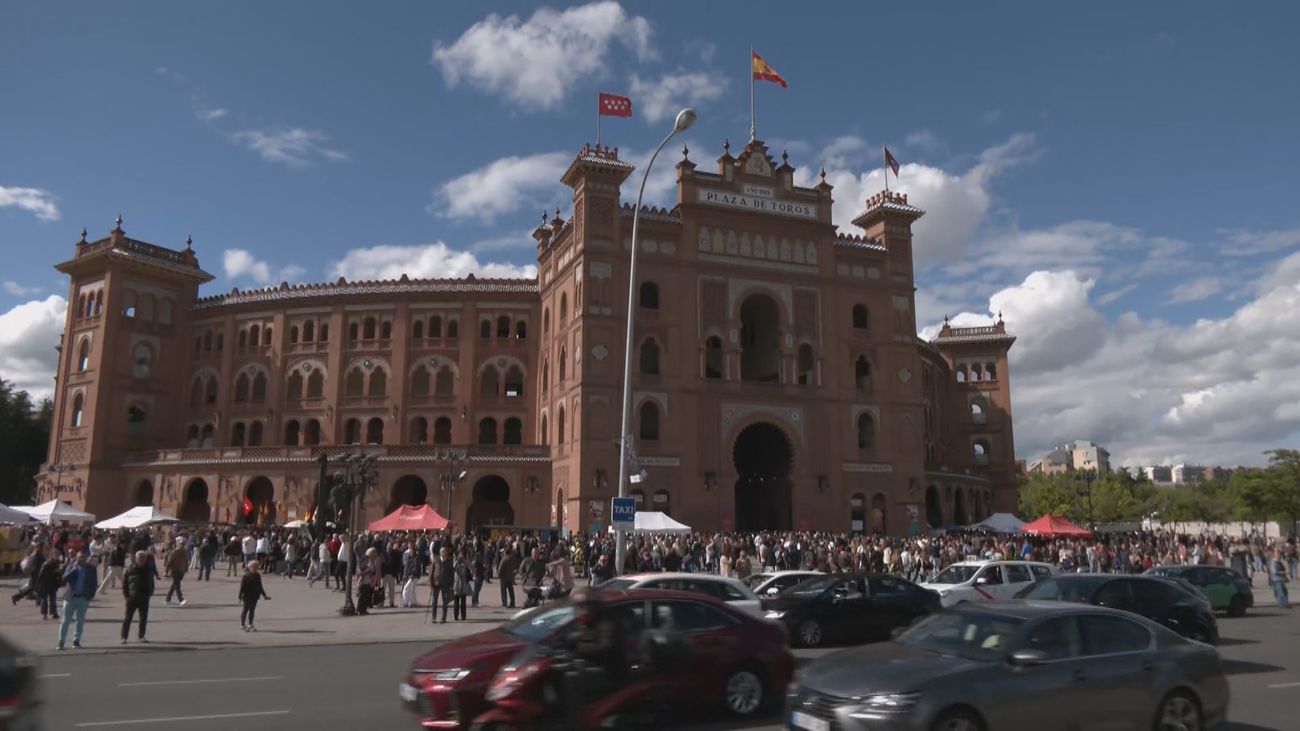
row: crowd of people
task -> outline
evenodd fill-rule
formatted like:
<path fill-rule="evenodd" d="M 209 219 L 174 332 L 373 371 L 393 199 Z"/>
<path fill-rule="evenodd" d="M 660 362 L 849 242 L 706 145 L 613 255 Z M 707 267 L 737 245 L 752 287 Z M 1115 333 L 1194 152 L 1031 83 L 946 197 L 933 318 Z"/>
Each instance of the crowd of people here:
<path fill-rule="evenodd" d="M 501 607 L 534 606 L 544 600 L 569 595 L 580 577 L 595 585 L 616 574 L 615 538 L 608 534 L 562 536 L 553 531 L 477 536 L 451 532 L 361 533 L 352 542 L 340 533 L 315 535 L 307 529 L 169 526 L 110 532 L 41 526 L 25 537 L 30 548 L 20 567 L 26 579 L 12 602 L 33 599 L 43 618 L 61 620 L 58 647 L 63 648 L 70 625 L 75 624 L 73 647 L 80 646 L 86 608 L 99 592 L 119 588 L 126 600 L 120 640 L 126 644 L 134 623 L 139 642 L 147 642 L 148 609 L 159 580 L 169 581 L 164 602 L 185 607 L 184 580 L 193 573 L 198 581 L 209 583 L 218 561 L 225 557 L 227 577 L 239 577 L 240 628 L 253 632 L 258 601 L 269 599 L 262 580 L 263 571 L 289 579 L 304 577 L 309 585 L 345 592 L 350 565 L 359 615 L 382 607 L 422 607 L 421 595 L 428 596 L 429 619 L 463 621 L 479 603 L 484 584 L 498 583 Z M 1193 564 L 1231 567 L 1253 582 L 1262 573 L 1281 606 L 1288 606 L 1286 581 L 1296 579 L 1300 564 L 1295 537 L 1231 537 L 1224 534 L 1184 535 L 1168 532 L 1139 532 L 1101 535 L 1086 539 L 962 532 L 898 537 L 818 532 L 702 533 L 629 535 L 626 539 L 623 572 L 706 572 L 743 579 L 755 573 L 786 569 L 818 570 L 827 573 L 884 572 L 923 583 L 957 560 L 1018 558 L 1053 563 L 1063 572 L 1140 573 L 1158 565 Z"/>

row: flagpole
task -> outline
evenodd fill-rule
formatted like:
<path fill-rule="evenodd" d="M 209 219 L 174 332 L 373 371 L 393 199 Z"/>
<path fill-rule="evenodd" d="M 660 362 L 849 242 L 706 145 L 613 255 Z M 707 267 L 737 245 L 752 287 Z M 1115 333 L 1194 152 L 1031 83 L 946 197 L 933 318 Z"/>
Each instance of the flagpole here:
<path fill-rule="evenodd" d="M 750 93 L 751 111 L 751 131 L 750 142 L 756 141 L 755 99 L 755 88 L 753 67 L 754 63 L 754 53 L 752 45 L 751 48 L 751 55 L 748 73 L 750 77 L 751 95 Z"/>
<path fill-rule="evenodd" d="M 889 192 L 888 183 L 889 166 L 886 147 L 882 145 L 882 160 L 884 163 L 884 173 L 885 191 Z"/>

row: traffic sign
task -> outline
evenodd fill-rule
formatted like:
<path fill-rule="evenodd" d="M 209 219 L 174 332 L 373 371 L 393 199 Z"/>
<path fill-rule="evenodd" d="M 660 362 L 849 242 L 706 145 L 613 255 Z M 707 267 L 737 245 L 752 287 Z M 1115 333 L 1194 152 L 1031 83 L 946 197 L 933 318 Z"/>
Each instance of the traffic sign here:
<path fill-rule="evenodd" d="M 635 499 L 630 497 L 616 497 L 611 499 L 611 525 L 616 529 L 625 530 L 634 528 L 635 524 L 636 504 Z"/>

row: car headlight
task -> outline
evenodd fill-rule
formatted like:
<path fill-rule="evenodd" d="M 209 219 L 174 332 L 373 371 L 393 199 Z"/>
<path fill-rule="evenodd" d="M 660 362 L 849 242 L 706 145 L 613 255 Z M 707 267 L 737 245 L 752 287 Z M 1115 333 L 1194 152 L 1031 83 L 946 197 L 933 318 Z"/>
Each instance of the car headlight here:
<path fill-rule="evenodd" d="M 462 680 L 471 674 L 472 670 L 463 668 L 439 669 L 430 669 L 416 668 L 411 671 L 413 676 L 427 677 L 438 682 L 454 682 Z"/>
<path fill-rule="evenodd" d="M 856 719 L 871 718 L 883 715 L 899 715 L 909 712 L 916 704 L 921 694 L 913 692 L 914 693 L 898 693 L 878 694 L 866 696 L 860 699 L 854 709 L 849 715 Z"/>
<path fill-rule="evenodd" d="M 784 617 L 785 613 L 784 611 L 769 610 L 765 615 L 765 619 L 780 619 Z"/>

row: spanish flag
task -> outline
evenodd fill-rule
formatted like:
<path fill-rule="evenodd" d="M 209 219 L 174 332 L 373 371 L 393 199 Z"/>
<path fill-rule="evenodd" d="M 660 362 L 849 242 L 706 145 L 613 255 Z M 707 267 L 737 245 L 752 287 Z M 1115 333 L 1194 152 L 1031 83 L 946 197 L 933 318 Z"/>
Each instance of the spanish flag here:
<path fill-rule="evenodd" d="M 753 79 L 767 81 L 777 83 L 783 88 L 788 88 L 788 84 L 771 65 L 767 63 L 760 55 L 752 51 L 752 71 Z"/>

